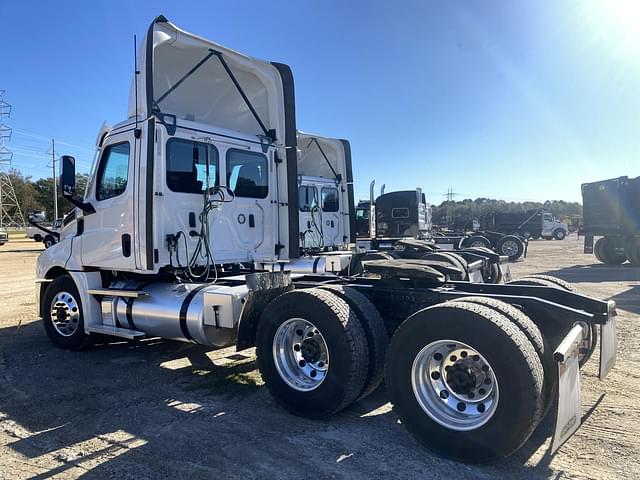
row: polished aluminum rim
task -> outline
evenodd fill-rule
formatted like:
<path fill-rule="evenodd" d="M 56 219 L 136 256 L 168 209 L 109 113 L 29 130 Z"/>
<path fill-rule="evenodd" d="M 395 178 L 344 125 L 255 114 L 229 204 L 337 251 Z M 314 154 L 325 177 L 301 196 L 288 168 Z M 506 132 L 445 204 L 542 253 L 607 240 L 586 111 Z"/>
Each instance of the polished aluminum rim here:
<path fill-rule="evenodd" d="M 329 353 L 325 339 L 314 324 L 304 319 L 298 318 L 292 318 L 280 325 L 274 337 L 273 344 L 273 354 L 275 365 L 281 377 L 289 387 L 299 391 L 310 391 L 316 389 L 324 380 L 327 374 L 329 366 Z"/>
<path fill-rule="evenodd" d="M 484 357 L 471 346 L 455 340 L 439 340 L 426 345 L 414 359 L 411 376 L 414 395 L 420 406 L 434 421 L 447 428 L 459 431 L 467 431 L 476 429 L 485 424 L 494 414 L 498 405 L 499 389 L 493 370 Z"/>
<path fill-rule="evenodd" d="M 77 330 L 79 326 L 80 314 L 80 310 L 77 302 L 73 296 L 65 291 L 63 291 L 56 294 L 51 303 L 50 308 L 50 317 L 55 330 L 62 336 L 68 337 L 74 334 Z"/>
<path fill-rule="evenodd" d="M 517 242 L 514 240 L 506 240 L 502 245 L 501 249 L 503 254 L 509 256 L 509 257 L 513 256 L 517 254 L 519 249 L 518 246 Z"/>

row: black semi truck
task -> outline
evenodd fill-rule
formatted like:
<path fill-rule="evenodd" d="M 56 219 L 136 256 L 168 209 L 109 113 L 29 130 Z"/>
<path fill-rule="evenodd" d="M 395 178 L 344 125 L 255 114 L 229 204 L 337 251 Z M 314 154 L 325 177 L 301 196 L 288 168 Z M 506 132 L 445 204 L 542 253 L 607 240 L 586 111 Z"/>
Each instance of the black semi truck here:
<path fill-rule="evenodd" d="M 625 176 L 616 178 L 583 184 L 582 188 L 584 225 L 582 230 L 584 235 L 584 253 L 594 253 L 597 259 L 603 263 L 610 264 L 621 264 L 628 261 L 635 266 L 640 266 L 640 177 L 630 178 Z M 596 241 L 594 246 L 594 237 L 601 237 Z"/>

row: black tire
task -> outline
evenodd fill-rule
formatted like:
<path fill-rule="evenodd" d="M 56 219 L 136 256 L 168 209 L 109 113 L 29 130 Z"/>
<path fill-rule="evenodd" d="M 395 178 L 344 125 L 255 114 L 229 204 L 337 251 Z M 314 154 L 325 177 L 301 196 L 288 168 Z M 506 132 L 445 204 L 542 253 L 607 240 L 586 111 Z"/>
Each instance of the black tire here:
<path fill-rule="evenodd" d="M 45 248 L 49 248 L 54 245 L 56 244 L 55 238 L 50 235 L 48 235 L 44 238 L 43 243 Z"/>
<path fill-rule="evenodd" d="M 41 235 L 39 234 L 35 234 L 33 238 L 35 242 L 39 242 L 43 241 L 43 239 Z"/>
<path fill-rule="evenodd" d="M 602 245 L 601 255 L 606 264 L 615 265 L 624 263 L 627 259 L 627 255 L 617 252 L 616 247 L 617 242 L 615 238 L 604 237 L 603 246 Z"/>
<path fill-rule="evenodd" d="M 566 233 L 565 231 L 561 229 L 558 229 L 553 232 L 553 238 L 557 240 L 562 240 L 566 237 Z"/>
<path fill-rule="evenodd" d="M 540 286 L 562 289 L 574 293 L 578 293 L 577 289 L 570 283 L 552 276 L 542 275 L 529 275 L 513 281 L 508 284 Z M 588 340 L 589 346 L 584 353 L 580 353 L 579 358 L 579 364 L 581 368 L 591 357 L 596 346 L 598 333 L 597 332 L 597 325 L 591 325 L 589 331 L 590 337 Z"/>
<path fill-rule="evenodd" d="M 543 417 L 548 412 L 554 400 L 554 396 L 556 387 L 556 364 L 553 359 L 552 354 L 549 347 L 545 341 L 539 328 L 531 319 L 530 317 L 521 310 L 505 302 L 494 298 L 484 297 L 462 297 L 452 301 L 457 302 L 462 301 L 486 306 L 505 316 L 521 330 L 525 335 L 534 348 L 543 367 L 544 371 L 543 394 Z"/>
<path fill-rule="evenodd" d="M 283 294 L 270 303 L 262 313 L 258 326 L 256 340 L 256 350 L 259 369 L 270 393 L 280 405 L 295 415 L 312 418 L 323 418 L 334 414 L 345 408 L 358 398 L 363 389 L 368 374 L 369 352 L 365 333 L 356 313 L 343 299 L 331 292 L 314 288 L 311 289 L 296 290 Z M 273 350 L 274 338 L 279 327 L 286 321 L 293 318 L 305 319 L 315 325 L 324 338 L 330 357 L 330 363 L 324 380 L 313 390 L 301 391 L 290 386 L 279 373 L 274 359 Z"/>
<path fill-rule="evenodd" d="M 435 252 L 433 253 L 429 253 L 423 256 L 422 259 L 427 260 L 439 261 L 448 263 L 454 267 L 461 270 L 461 276 L 460 280 L 468 280 L 468 265 L 466 261 L 460 256 L 452 252 Z"/>
<path fill-rule="evenodd" d="M 598 239 L 595 243 L 593 251 L 596 258 L 596 259 L 602 263 L 606 263 L 603 257 L 603 249 L 605 242 L 605 238 L 603 237 Z"/>
<path fill-rule="evenodd" d="M 491 249 L 492 247 L 491 241 L 486 237 L 482 235 L 473 235 L 463 240 L 462 246 L 466 248 L 468 247 L 481 248 L 486 248 Z"/>
<path fill-rule="evenodd" d="M 625 243 L 625 254 L 630 263 L 634 266 L 640 267 L 640 238 L 636 237 L 629 237 Z"/>
<path fill-rule="evenodd" d="M 507 235 L 499 239 L 496 246 L 497 253 L 501 255 L 505 255 L 509 257 L 509 261 L 513 262 L 518 259 L 523 255 L 524 251 L 524 243 L 517 236 L 511 235 Z M 518 250 L 511 252 L 511 250 L 503 251 L 506 247 L 514 245 Z"/>
<path fill-rule="evenodd" d="M 561 288 L 578 294 L 578 290 L 571 283 L 561 279 L 554 276 L 539 274 L 532 274 L 524 276 L 523 279 L 539 279 L 544 280 L 553 284 Z"/>
<path fill-rule="evenodd" d="M 51 341 L 58 347 L 69 350 L 81 350 L 90 346 L 92 342 L 92 337 L 84 332 L 84 317 L 81 298 L 75 283 L 71 277 L 67 275 L 62 275 L 53 280 L 46 289 L 42 301 L 42 315 L 44 327 L 47 334 Z M 61 331 L 60 327 L 56 328 L 55 322 L 59 325 L 58 319 L 64 315 L 66 322 L 75 324 L 75 331 L 69 335 L 64 335 Z M 56 319 L 52 318 L 53 301 L 58 294 L 63 295 L 65 293 L 71 296 L 72 301 L 65 297 L 60 299 L 60 308 L 56 308 L 55 315 Z M 78 319 L 74 322 L 73 315 L 77 313 Z M 74 310 L 74 305 L 77 310 Z"/>
<path fill-rule="evenodd" d="M 363 294 L 353 288 L 336 285 L 327 285 L 319 288 L 333 292 L 347 302 L 352 309 L 356 312 L 365 333 L 367 341 L 369 354 L 369 365 L 367 377 L 363 388 L 357 400 L 361 400 L 369 395 L 379 387 L 383 380 L 384 376 L 384 362 L 389 340 L 387 330 L 383 319 L 374 304 Z"/>
<path fill-rule="evenodd" d="M 507 318 L 496 311 L 484 306 L 465 302 L 449 302 L 424 309 L 411 316 L 400 325 L 390 342 L 385 370 L 386 388 L 395 409 L 406 428 L 426 447 L 447 458 L 470 463 L 489 462 L 509 455 L 517 450 L 527 440 L 538 424 L 542 413 L 543 399 L 542 395 L 544 371 L 534 348 L 523 333 Z M 499 387 L 499 397 L 509 401 L 498 401 L 495 412 L 483 425 L 472 430 L 463 431 L 451 429 L 435 421 L 421 406 L 416 397 L 412 384 L 412 368 L 419 353 L 428 345 L 439 340 L 452 340 L 470 345 L 485 358 L 491 366 Z"/>

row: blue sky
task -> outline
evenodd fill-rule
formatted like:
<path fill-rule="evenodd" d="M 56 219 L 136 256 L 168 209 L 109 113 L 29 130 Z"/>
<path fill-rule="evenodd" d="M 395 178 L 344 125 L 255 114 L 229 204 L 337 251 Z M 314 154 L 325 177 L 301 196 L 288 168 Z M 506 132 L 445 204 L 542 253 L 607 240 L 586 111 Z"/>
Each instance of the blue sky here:
<path fill-rule="evenodd" d="M 59 152 L 76 154 L 80 168 L 89 169 L 95 137 L 103 121 L 114 123 L 125 118 L 132 70 L 133 33 L 141 39 L 150 21 L 161 12 L 178 26 L 255 57 L 289 64 L 295 74 L 298 128 L 307 131 L 351 140 L 357 197 L 366 199 L 371 179 L 391 190 L 423 187 L 432 203 L 439 203 L 450 186 L 461 198 L 483 196 L 513 200 L 580 199 L 580 183 L 623 175 L 640 176 L 640 8 L 634 0 L 590 1 L 447 1 L 367 2 L 321 1 L 278 2 L 218 1 L 72 1 L 64 2 L 3 0 L 0 4 L 2 54 L 0 58 L 0 89 L 6 89 L 5 100 L 13 105 L 12 117 L 4 121 L 15 129 L 8 147 L 14 150 L 14 166 L 35 177 L 48 176 L 47 139 L 55 136 Z"/>

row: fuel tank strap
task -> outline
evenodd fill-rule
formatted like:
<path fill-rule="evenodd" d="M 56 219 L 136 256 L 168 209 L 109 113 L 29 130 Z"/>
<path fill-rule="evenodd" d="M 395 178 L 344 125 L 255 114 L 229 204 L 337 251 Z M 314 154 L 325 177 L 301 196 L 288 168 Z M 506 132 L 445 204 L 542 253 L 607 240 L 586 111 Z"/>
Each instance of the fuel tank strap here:
<path fill-rule="evenodd" d="M 206 283 L 197 287 L 190 291 L 184 299 L 180 309 L 179 316 L 179 321 L 181 330 L 185 338 L 193 341 L 193 338 L 188 329 L 187 324 L 187 312 L 191 302 L 197 293 L 208 286 Z"/>

